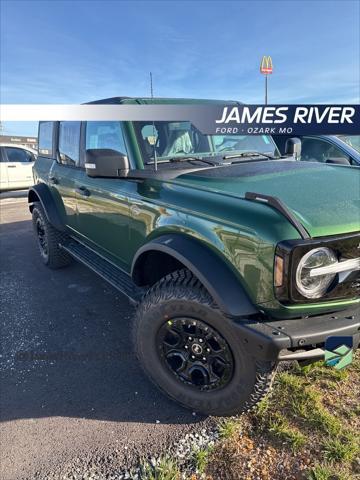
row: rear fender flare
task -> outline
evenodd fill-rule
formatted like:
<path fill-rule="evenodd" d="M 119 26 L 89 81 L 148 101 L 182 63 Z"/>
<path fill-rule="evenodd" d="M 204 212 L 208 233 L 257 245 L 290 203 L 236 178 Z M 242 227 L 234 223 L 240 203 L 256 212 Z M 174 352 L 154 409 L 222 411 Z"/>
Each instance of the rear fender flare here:
<path fill-rule="evenodd" d="M 34 202 L 40 202 L 44 210 L 48 220 L 53 227 L 61 231 L 65 231 L 65 226 L 58 211 L 54 200 L 48 186 L 42 183 L 40 183 L 30 188 L 28 192 L 28 197 L 29 209 L 31 213 L 32 211 Z"/>

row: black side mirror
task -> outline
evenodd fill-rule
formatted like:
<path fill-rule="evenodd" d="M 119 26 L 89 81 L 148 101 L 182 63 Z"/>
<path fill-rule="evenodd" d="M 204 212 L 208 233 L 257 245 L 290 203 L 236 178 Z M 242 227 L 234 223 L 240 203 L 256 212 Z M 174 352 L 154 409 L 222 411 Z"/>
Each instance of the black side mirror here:
<path fill-rule="evenodd" d="M 331 157 L 333 158 L 328 158 L 326 161 L 326 163 L 332 164 L 347 165 L 351 165 L 351 163 L 349 159 L 348 158 L 340 157 Z"/>
<path fill-rule="evenodd" d="M 129 161 L 126 155 L 111 149 L 86 149 L 85 167 L 87 175 L 91 177 L 108 177 L 113 178 L 126 177 L 129 170 Z"/>
<path fill-rule="evenodd" d="M 301 141 L 298 137 L 294 137 L 287 140 L 285 146 L 285 155 L 289 156 L 293 156 L 296 160 L 300 159 L 301 153 Z"/>

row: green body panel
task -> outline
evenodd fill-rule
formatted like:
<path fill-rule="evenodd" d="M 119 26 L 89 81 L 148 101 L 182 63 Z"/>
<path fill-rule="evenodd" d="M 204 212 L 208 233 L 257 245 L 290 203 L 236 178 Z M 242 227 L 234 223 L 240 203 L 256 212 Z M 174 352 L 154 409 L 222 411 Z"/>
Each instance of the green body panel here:
<path fill-rule="evenodd" d="M 255 192 L 275 196 L 279 198 L 291 209 L 313 238 L 360 231 L 360 171 L 351 167 L 303 163 L 301 169 L 243 177 L 239 176 L 223 178 L 219 177 L 214 179 L 186 174 L 177 180 L 183 183 L 215 192 L 221 192 L 243 198 L 246 192 Z M 285 165 L 290 161 L 275 160 L 276 163 L 281 162 Z M 265 231 L 262 235 L 266 235 Z"/>
<path fill-rule="evenodd" d="M 149 179 L 145 180 L 100 178 L 88 177 L 84 169 L 65 167 L 47 159 L 38 158 L 35 169 L 35 180 L 47 183 L 50 173 L 56 173 L 60 178 L 59 184 L 50 187 L 59 211 L 63 213 L 63 219 L 72 233 L 129 273 L 137 250 L 152 239 L 164 234 L 177 233 L 195 238 L 222 258 L 235 273 L 254 304 L 262 311 L 278 318 L 300 315 L 314 315 L 343 308 L 360 303 L 359 299 L 284 306 L 275 298 L 273 274 L 276 245 L 281 241 L 301 238 L 299 233 L 281 213 L 267 205 L 243 199 L 246 192 L 254 192 L 276 196 L 291 209 L 313 238 L 360 231 L 360 170 L 352 167 L 305 164 L 300 168 L 286 170 L 272 174 L 259 174 L 246 176 L 210 177 L 188 173 L 171 180 Z M 132 124 L 125 121 L 123 129 L 130 160 L 133 167 L 143 168 L 141 156 Z M 205 103 L 195 100 L 168 100 L 130 99 L 121 103 Z M 91 190 L 91 197 L 83 197 L 74 191 L 81 186 Z"/>
<path fill-rule="evenodd" d="M 167 182 L 152 180 L 139 184 L 131 197 L 131 203 L 136 204 L 137 215 L 132 215 L 130 236 L 131 242 L 131 259 L 140 246 L 159 235 L 175 232 L 191 236 L 202 242 L 222 256 L 235 270 L 242 284 L 253 302 L 261 309 L 277 317 L 313 314 L 344 308 L 344 306 L 359 303 L 358 299 L 289 306 L 281 305 L 274 296 L 273 281 L 273 267 L 276 244 L 286 239 L 300 239 L 299 233 L 280 213 L 265 205 L 250 202 L 238 197 L 188 181 L 191 176 L 187 174 L 183 178 Z M 326 235 L 331 235 L 331 226 L 326 229 Z"/>
<path fill-rule="evenodd" d="M 70 214 L 71 228 L 81 238 L 114 261 L 123 269 L 130 273 L 133 257 L 139 248 L 152 239 L 164 234 L 179 233 L 193 237 L 220 255 L 237 274 L 240 282 L 244 287 L 253 303 L 273 316 L 282 317 L 310 314 L 318 314 L 324 311 L 340 309 L 358 302 L 353 300 L 289 306 L 281 305 L 275 298 L 273 288 L 273 267 L 276 244 L 285 239 L 300 239 L 299 233 L 281 214 L 265 205 L 250 202 L 204 186 L 196 184 L 201 182 L 188 179 L 192 175 L 187 175 L 179 180 L 167 181 L 148 180 L 144 182 L 139 182 L 122 179 L 94 179 L 86 176 L 85 171 L 72 169 L 72 178 L 77 185 L 84 185 L 92 191 L 91 199 L 83 199 L 77 195 L 77 221 L 75 225 Z M 66 196 L 64 200 L 68 212 L 73 213 L 69 205 L 69 200 Z M 326 231 L 327 236 L 331 230 L 330 226 Z"/>

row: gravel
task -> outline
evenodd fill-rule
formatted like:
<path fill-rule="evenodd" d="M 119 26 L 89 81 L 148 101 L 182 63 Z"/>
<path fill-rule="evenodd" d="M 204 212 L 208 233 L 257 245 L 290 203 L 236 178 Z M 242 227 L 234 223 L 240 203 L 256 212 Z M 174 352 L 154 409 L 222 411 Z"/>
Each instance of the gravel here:
<path fill-rule="evenodd" d="M 62 468 L 58 472 L 48 473 L 47 479 L 70 480 L 140 480 L 145 477 L 142 475 L 144 462 L 148 462 L 153 467 L 158 466 L 164 457 L 170 458 L 176 462 L 184 479 L 189 478 L 190 474 L 198 473 L 194 464 L 192 456 L 193 452 L 213 446 L 219 437 L 216 421 L 209 419 L 209 425 L 205 428 L 200 428 L 192 432 L 185 435 L 177 441 L 169 445 L 156 454 L 150 455 L 139 455 L 135 458 L 130 456 L 125 464 L 117 465 L 117 450 L 106 456 L 95 456 L 91 458 L 77 458 L 72 464 Z"/>

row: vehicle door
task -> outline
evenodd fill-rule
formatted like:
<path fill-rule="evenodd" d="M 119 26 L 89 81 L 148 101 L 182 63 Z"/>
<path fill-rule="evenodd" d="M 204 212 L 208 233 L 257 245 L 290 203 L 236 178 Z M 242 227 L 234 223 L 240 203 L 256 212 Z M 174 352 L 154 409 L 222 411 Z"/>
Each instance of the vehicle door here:
<path fill-rule="evenodd" d="M 305 161 L 320 162 L 324 163 L 332 161 L 336 161 L 337 158 L 340 164 L 341 160 L 346 161 L 350 164 L 351 162 L 350 157 L 343 151 L 335 145 L 328 141 L 324 139 L 315 138 L 309 137 L 303 137 L 302 141 L 301 154 L 301 160 Z"/>
<path fill-rule="evenodd" d="M 8 189 L 8 172 L 7 163 L 5 163 L 6 157 L 5 158 L 4 148 L 0 146 L 0 190 L 4 190 Z"/>
<path fill-rule="evenodd" d="M 81 122 L 71 121 L 65 122 L 57 122 L 57 131 L 55 135 L 55 158 L 49 171 L 48 182 L 53 196 L 57 204 L 57 208 L 62 215 L 64 223 L 73 231 L 77 231 L 77 217 L 75 193 L 76 183 L 76 178 L 80 170 L 80 140 Z"/>
<path fill-rule="evenodd" d="M 6 165 L 8 181 L 8 188 L 10 189 L 27 188 L 33 184 L 33 178 L 32 169 L 35 159 L 34 155 L 29 151 L 18 147 L 6 146 L 2 148 L 5 159 L 4 165 Z"/>
<path fill-rule="evenodd" d="M 94 178 L 87 176 L 85 168 L 82 168 L 76 178 L 76 200 L 78 221 L 77 231 L 85 241 L 107 256 L 113 257 L 116 262 L 127 271 L 130 267 L 129 246 L 129 208 L 128 195 L 134 188 L 132 181 L 124 178 Z M 84 122 L 82 140 L 83 149 L 82 162 L 84 166 L 86 149 L 112 149 L 127 156 L 127 151 L 123 135 L 121 122 L 107 121 Z"/>

